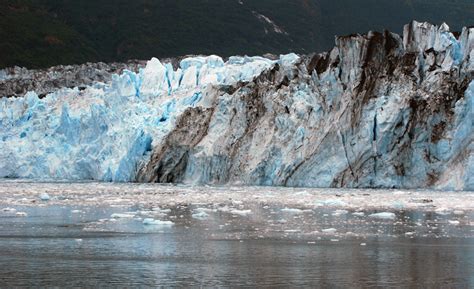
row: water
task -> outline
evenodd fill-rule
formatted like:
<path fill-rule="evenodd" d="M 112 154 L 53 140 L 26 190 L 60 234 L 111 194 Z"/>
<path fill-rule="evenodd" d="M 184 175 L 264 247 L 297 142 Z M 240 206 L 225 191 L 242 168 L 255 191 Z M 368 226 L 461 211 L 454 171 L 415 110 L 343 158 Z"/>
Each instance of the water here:
<path fill-rule="evenodd" d="M 48 190 L 51 200 L 42 202 L 38 197 L 43 188 L 36 184 L 7 186 L 0 200 L 0 287 L 157 287 L 263 287 L 272 288 L 303 287 L 336 288 L 405 287 L 420 288 L 474 288 L 474 216 L 470 202 L 464 203 L 462 208 L 440 207 L 428 207 L 390 209 L 376 205 L 351 207 L 351 199 L 346 197 L 344 206 L 299 205 L 277 202 L 251 200 L 247 194 L 220 202 L 200 203 L 184 201 L 178 197 L 171 201 L 161 202 L 152 198 L 130 198 L 129 188 L 89 193 L 82 197 L 74 194 L 74 185 L 70 192 Z M 394 219 L 380 219 L 369 217 L 373 212 L 394 212 Z M 172 226 L 143 224 L 145 218 L 173 222 Z M 112 199 L 112 195 L 121 197 L 108 204 L 102 198 Z M 420 194 L 409 197 L 420 203 Z M 407 199 L 400 197 L 399 201 L 409 207 Z M 85 185 L 92 191 L 97 190 L 97 185 Z M 208 193 L 213 189 L 193 188 Z M 155 188 L 157 197 L 164 188 Z M 439 204 L 435 196 L 429 203 Z M 360 193 L 373 196 L 374 191 Z M 402 192 L 394 192 L 397 196 L 405 196 Z M 336 198 L 331 191 L 330 200 Z M 470 201 L 470 194 L 463 198 Z"/>

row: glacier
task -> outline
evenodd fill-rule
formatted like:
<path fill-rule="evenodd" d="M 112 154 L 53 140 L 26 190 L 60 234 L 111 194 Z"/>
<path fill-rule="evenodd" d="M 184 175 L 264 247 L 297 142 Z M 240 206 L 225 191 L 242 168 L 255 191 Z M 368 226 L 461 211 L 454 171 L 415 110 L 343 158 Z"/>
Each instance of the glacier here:
<path fill-rule="evenodd" d="M 60 88 L 43 96 L 31 91 L 20 97 L 0 97 L 0 177 L 66 180 L 95 180 L 121 182 L 166 182 L 196 184 L 221 184 L 334 187 L 429 188 L 451 190 L 474 190 L 473 118 L 474 92 L 474 28 L 466 28 L 458 35 L 450 31 L 446 23 L 439 26 L 414 21 L 405 26 L 402 36 L 387 31 L 337 37 L 335 47 L 329 52 L 311 55 L 287 54 L 275 59 L 260 57 L 230 57 L 226 62 L 220 56 L 196 56 L 182 59 L 178 66 L 153 58 L 137 72 L 127 70 L 112 76 L 110 81 L 97 81 L 84 87 Z"/>
<path fill-rule="evenodd" d="M 181 114 L 187 107 L 193 107 L 213 92 L 211 86 L 226 85 L 241 81 L 248 81 L 276 62 L 259 57 L 232 57 L 226 64 L 219 56 L 184 58 L 176 71 L 169 63 L 164 65 L 156 58 L 151 59 L 139 73 L 127 71 L 120 75 L 114 75 L 110 84 L 97 83 L 82 90 L 75 88 L 63 88 L 40 99 L 35 92 L 28 92 L 24 97 L 0 98 L 0 177 L 73 180 L 133 181 L 138 163 L 144 160 L 154 146 L 172 129 L 177 116 Z"/>

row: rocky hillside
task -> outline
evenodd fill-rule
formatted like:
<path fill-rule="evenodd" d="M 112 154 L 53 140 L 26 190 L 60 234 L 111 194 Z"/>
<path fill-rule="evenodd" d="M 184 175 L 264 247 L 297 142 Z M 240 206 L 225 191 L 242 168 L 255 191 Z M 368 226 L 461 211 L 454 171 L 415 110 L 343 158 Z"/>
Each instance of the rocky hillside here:
<path fill-rule="evenodd" d="M 29 68 L 43 68 L 55 65 L 78 64 L 89 62 L 122 62 L 131 59 L 149 59 L 153 57 L 173 57 L 191 54 L 216 54 L 225 57 L 233 55 L 262 55 L 268 53 L 276 54 L 293 52 L 304 54 L 329 50 L 334 45 L 334 36 L 357 32 L 364 33 L 370 30 L 389 30 L 400 33 L 402 25 L 413 19 L 435 23 L 448 22 L 456 32 L 464 26 L 473 25 L 474 4 L 473 0 L 453 0 L 448 3 L 443 0 L 262 0 L 255 1 L 243 0 L 137 0 L 133 1 L 115 0 L 0 0 L 0 68 L 9 67 L 16 65 Z"/>

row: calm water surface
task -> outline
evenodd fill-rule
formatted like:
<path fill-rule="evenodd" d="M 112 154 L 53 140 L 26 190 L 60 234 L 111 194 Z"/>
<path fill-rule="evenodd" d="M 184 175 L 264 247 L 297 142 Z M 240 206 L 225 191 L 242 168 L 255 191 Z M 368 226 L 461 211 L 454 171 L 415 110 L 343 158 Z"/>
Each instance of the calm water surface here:
<path fill-rule="evenodd" d="M 170 211 L 136 207 L 78 207 L 45 205 L 5 208 L 0 214 L 0 287 L 116 287 L 152 286 L 201 287 L 284 287 L 357 288 L 384 287 L 435 288 L 474 288 L 474 254 L 473 215 L 440 215 L 417 212 L 398 212 L 395 220 L 374 220 L 367 217 L 371 212 L 356 215 L 346 211 L 336 211 L 324 208 L 302 211 L 282 210 L 283 208 L 254 206 L 249 211 L 207 210 L 205 214 L 199 214 L 198 206 L 170 206 Z M 174 225 L 144 225 L 143 220 L 148 217 L 172 221 Z"/>

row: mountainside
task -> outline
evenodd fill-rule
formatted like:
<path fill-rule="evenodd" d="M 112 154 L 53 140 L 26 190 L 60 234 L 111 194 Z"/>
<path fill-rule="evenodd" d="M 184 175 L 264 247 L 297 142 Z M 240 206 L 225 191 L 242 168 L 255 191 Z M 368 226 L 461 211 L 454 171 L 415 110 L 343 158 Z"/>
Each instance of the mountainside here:
<path fill-rule="evenodd" d="M 157 1 L 143 0 L 130 1 L 86 0 L 0 0 L 0 68 L 17 65 L 33 68 L 101 61 L 109 62 L 126 61 L 130 59 L 144 59 L 182 56 L 188 54 L 251 55 L 276 54 L 293 52 L 307 54 L 331 49 L 334 43 L 334 36 L 357 32 L 364 33 L 369 30 L 389 30 L 399 32 L 402 25 L 413 19 L 435 23 L 448 22 L 458 32 L 462 26 L 473 25 L 474 3 L 470 0 L 457 0 L 448 2 L 440 0 L 289 0 L 261 0 L 257 1 L 239 0 L 161 0 Z"/>
<path fill-rule="evenodd" d="M 216 184 L 240 184 L 337 187 L 424 188 L 474 190 L 473 116 L 474 98 L 474 28 L 465 28 L 456 37 L 445 24 L 438 27 L 427 23 L 412 22 L 404 28 L 403 36 L 388 32 L 338 37 L 334 48 L 329 52 L 306 56 L 288 54 L 274 60 L 258 57 L 230 57 L 227 62 L 216 56 L 181 59 L 179 69 L 154 58 L 139 72 L 128 71 L 112 77 L 113 81 L 80 88 L 62 88 L 40 99 L 32 91 L 23 98 L 0 98 L 0 177 L 24 177 L 46 179 L 92 179 L 110 181 L 172 182 Z"/>

